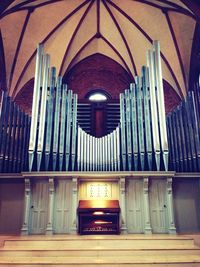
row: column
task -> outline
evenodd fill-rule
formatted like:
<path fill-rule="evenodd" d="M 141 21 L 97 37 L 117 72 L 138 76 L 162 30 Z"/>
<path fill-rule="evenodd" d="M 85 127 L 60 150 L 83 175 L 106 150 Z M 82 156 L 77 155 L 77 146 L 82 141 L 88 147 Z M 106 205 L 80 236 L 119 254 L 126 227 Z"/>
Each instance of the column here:
<path fill-rule="evenodd" d="M 54 202 L 54 195 L 55 189 L 54 184 L 54 180 L 53 178 L 49 178 L 49 198 L 48 215 L 48 222 L 46 230 L 46 234 L 48 235 L 52 235 L 53 233 L 53 218 Z"/>
<path fill-rule="evenodd" d="M 71 228 L 70 233 L 75 234 L 77 233 L 77 213 L 78 197 L 78 180 L 77 178 L 73 178 L 72 181 L 72 212 L 71 210 L 72 214 L 72 224 Z"/>
<path fill-rule="evenodd" d="M 173 201 L 172 186 L 172 178 L 167 178 L 167 201 L 168 217 L 168 222 L 169 228 L 168 230 L 169 234 L 176 234 L 176 229 L 174 219 Z"/>
<path fill-rule="evenodd" d="M 24 204 L 24 215 L 23 222 L 21 230 L 21 235 L 28 235 L 29 233 L 29 223 L 30 207 L 31 191 L 30 179 L 25 178 L 25 187 Z"/>
<path fill-rule="evenodd" d="M 143 178 L 143 191 L 144 207 L 144 233 L 147 234 L 152 234 L 151 222 L 150 221 L 150 216 L 149 199 L 149 178 Z"/>
<path fill-rule="evenodd" d="M 126 216 L 126 201 L 125 196 L 126 198 L 125 191 L 125 178 L 120 178 L 119 182 L 120 188 L 120 200 L 121 216 L 121 233 L 123 234 L 127 233 Z"/>

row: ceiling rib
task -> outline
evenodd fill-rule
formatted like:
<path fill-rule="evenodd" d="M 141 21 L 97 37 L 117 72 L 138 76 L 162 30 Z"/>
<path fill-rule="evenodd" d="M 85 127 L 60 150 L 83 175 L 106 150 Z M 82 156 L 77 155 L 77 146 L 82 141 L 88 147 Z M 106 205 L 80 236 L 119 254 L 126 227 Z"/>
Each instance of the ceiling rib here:
<path fill-rule="evenodd" d="M 56 32 L 58 28 L 62 26 L 69 18 L 76 13 L 90 1 L 91 0 L 86 0 L 80 5 L 76 8 L 69 14 L 56 25 L 52 31 L 47 34 L 47 36 L 40 42 L 43 44 Z M 35 50 L 28 60 L 23 69 L 20 76 L 19 77 L 16 84 L 14 90 L 12 91 L 16 91 L 16 93 L 14 95 L 15 97 L 18 92 L 17 91 L 17 89 L 26 70 L 30 64 L 35 55 L 37 50 Z"/>
<path fill-rule="evenodd" d="M 72 65 L 75 60 L 82 51 L 96 38 L 96 35 L 93 35 L 79 50 L 78 51 L 69 64 L 65 72 L 66 74 L 68 72 Z"/>
<path fill-rule="evenodd" d="M 12 5 L 13 0 L 5 0 L 0 2 L 2 2 L 0 5 L 0 16 L 11 3 Z"/>
<path fill-rule="evenodd" d="M 179 9 L 188 10 L 179 5 L 170 1 L 166 0 L 157 0 L 157 2 L 160 2 L 171 6 L 175 8 Z"/>
<path fill-rule="evenodd" d="M 48 5 L 59 2 L 62 2 L 64 0 L 52 0 L 42 3 L 39 4 L 31 7 L 34 9 L 35 9 Z M 26 7 L 29 8 L 29 7 L 30 6 Z"/>
<path fill-rule="evenodd" d="M 175 47 L 179 62 L 181 69 L 182 75 L 184 80 L 185 88 L 187 88 L 186 79 L 184 67 L 183 62 L 181 56 L 180 49 L 179 51 L 178 43 L 176 38 L 175 33 L 172 26 L 171 21 L 169 17 L 169 15 L 167 11 L 166 13 L 163 14 L 165 14 L 168 25 L 173 41 Z"/>
<path fill-rule="evenodd" d="M 182 4 L 183 2 L 185 6 L 186 5 L 193 13 L 193 15 L 194 13 L 196 17 L 198 22 L 200 22 L 200 14 L 199 1 L 193 1 L 195 0 L 191 1 L 185 0 L 181 0 Z"/>
<path fill-rule="evenodd" d="M 149 35 L 144 31 L 140 25 L 127 14 L 124 11 L 111 1 L 109 0 L 106 1 L 108 2 L 130 21 L 146 38 L 152 45 L 153 43 L 153 41 Z M 166 58 L 161 51 L 161 56 L 163 60 L 167 66 L 175 82 L 181 97 L 183 97 L 183 94 L 181 88 L 177 79 L 169 63 Z"/>
<path fill-rule="evenodd" d="M 0 91 L 3 87 L 5 89 L 3 90 L 7 90 L 6 80 L 7 82 L 6 75 L 6 68 L 5 61 L 4 48 L 2 34 L 0 29 L 0 52 L 1 50 L 0 57 L 0 64 L 1 68 L 0 75 Z"/>
<path fill-rule="evenodd" d="M 176 12 L 181 13 L 188 16 L 193 18 L 193 19 L 197 20 L 197 17 L 192 13 L 190 11 L 179 6 L 178 5 L 175 9 L 175 7 L 165 7 L 161 6 L 158 4 L 153 3 L 148 1 L 149 0 L 134 0 L 134 1 L 148 5 L 156 8 L 161 10 L 168 11 L 172 11 Z M 162 2 L 161 0 L 160 2 Z"/>
<path fill-rule="evenodd" d="M 91 8 L 94 3 L 94 1 L 90 1 L 92 2 L 90 3 L 85 11 L 82 16 L 74 32 L 73 33 L 73 34 L 67 47 L 64 55 L 62 61 L 61 66 L 59 72 L 59 74 L 60 76 L 63 70 L 64 64 L 70 49 L 75 37 L 76 37 L 77 32 L 79 31 L 82 24 L 84 20 Z"/>
<path fill-rule="evenodd" d="M 14 57 L 11 69 L 11 75 L 10 73 L 8 88 L 10 89 L 12 82 L 13 77 L 16 65 L 18 57 L 21 47 L 22 43 L 26 28 L 28 24 L 30 18 L 31 12 L 30 10 L 29 10 L 26 16 L 22 29 L 18 42 Z"/>
<path fill-rule="evenodd" d="M 97 0 L 97 36 L 101 35 L 100 34 L 100 0 Z"/>
<path fill-rule="evenodd" d="M 132 64 L 134 71 L 135 75 L 137 75 L 137 71 L 136 67 L 131 51 L 127 41 L 117 21 L 112 12 L 105 1 L 103 0 L 102 1 L 112 19 L 117 29 L 118 30 L 121 37 L 124 43 L 126 48 Z"/>
<path fill-rule="evenodd" d="M 158 9 L 162 9 L 163 7 L 158 4 L 152 3 L 154 2 L 150 2 L 147 0 L 135 0 L 135 2 L 137 2 L 149 5 L 150 6 L 154 7 Z"/>
<path fill-rule="evenodd" d="M 101 39 L 106 43 L 107 43 L 109 47 L 113 50 L 122 61 L 124 65 L 126 68 L 126 70 L 132 79 L 133 79 L 133 76 L 127 64 L 120 53 L 117 50 L 105 37 L 101 35 Z M 75 60 L 88 45 L 96 38 L 96 35 L 95 35 L 89 39 L 81 48 L 74 57 L 69 64 L 65 72 L 66 74 L 69 71 Z"/>
<path fill-rule="evenodd" d="M 35 2 L 35 0 L 30 0 L 23 2 L 17 5 L 12 7 L 12 8 L 6 10 L 0 17 L 1 18 L 6 16 L 12 13 L 24 10 L 34 9 L 33 10 L 40 7 L 51 4 L 53 3 L 63 1 L 61 0 L 52 0 L 45 2 L 39 4 L 34 6 L 35 5 L 31 6 L 24 6 L 30 3 Z"/>
<path fill-rule="evenodd" d="M 3 12 L 1 17 L 3 17 L 12 13 L 19 11 L 19 8 L 24 6 L 24 5 L 35 1 L 33 0 L 28 0 L 26 1 L 25 1 L 16 5 L 17 6 L 13 6 L 13 7 L 9 9 L 9 8 Z M 14 2 L 13 0 L 12 2 Z"/>
<path fill-rule="evenodd" d="M 102 40 L 104 40 L 110 47 L 118 56 L 122 61 L 126 67 L 127 70 L 131 78 L 134 79 L 133 75 L 129 67 L 126 62 L 123 58 L 122 56 L 116 48 L 103 36 L 101 36 Z"/>

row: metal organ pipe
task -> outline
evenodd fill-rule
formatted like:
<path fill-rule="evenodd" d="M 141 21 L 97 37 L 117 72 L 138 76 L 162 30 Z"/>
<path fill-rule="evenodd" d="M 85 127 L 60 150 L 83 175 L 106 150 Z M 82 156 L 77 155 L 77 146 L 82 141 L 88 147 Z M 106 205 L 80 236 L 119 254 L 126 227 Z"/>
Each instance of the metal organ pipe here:
<path fill-rule="evenodd" d="M 1 96 L 0 109 L 0 172 L 19 172 L 28 169 L 32 171 L 139 171 L 150 170 L 148 171 L 171 170 L 185 172 L 200 171 L 200 128 L 197 114 L 198 110 L 197 105 L 200 104 L 191 91 L 178 107 L 169 114 L 165 116 L 160 50 L 159 42 L 154 40 L 153 47 L 147 54 L 147 66 L 142 66 L 141 76 L 135 77 L 135 81 L 119 96 L 120 106 L 120 122 L 117 128 L 107 135 L 98 138 L 87 133 L 77 124 L 77 96 L 63 84 L 61 75 L 56 78 L 56 69 L 50 66 L 50 56 L 44 54 L 43 46 L 39 45 L 37 49 L 32 114 L 32 119 L 18 108 L 4 91 Z"/>

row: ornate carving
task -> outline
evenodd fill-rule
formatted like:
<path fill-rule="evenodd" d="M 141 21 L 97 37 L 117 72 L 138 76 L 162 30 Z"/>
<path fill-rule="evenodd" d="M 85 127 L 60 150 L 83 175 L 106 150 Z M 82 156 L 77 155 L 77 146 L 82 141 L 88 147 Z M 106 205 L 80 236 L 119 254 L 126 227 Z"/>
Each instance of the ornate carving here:
<path fill-rule="evenodd" d="M 167 192 L 168 194 L 172 194 L 172 178 L 167 178 Z"/>
<path fill-rule="evenodd" d="M 30 179 L 29 178 L 25 178 L 24 182 L 25 180 L 25 193 L 28 194 L 30 193 L 31 189 Z"/>
<path fill-rule="evenodd" d="M 54 178 L 49 178 L 49 190 L 50 194 L 53 194 L 55 190 L 54 182 Z"/>
<path fill-rule="evenodd" d="M 143 189 L 145 194 L 148 194 L 149 188 L 149 178 L 143 178 Z"/>
<path fill-rule="evenodd" d="M 125 194 L 126 189 L 125 186 L 125 178 L 123 177 L 121 177 L 119 182 L 120 184 L 120 192 L 121 194 Z"/>
<path fill-rule="evenodd" d="M 72 190 L 73 194 L 77 194 L 78 188 L 78 179 L 77 178 L 73 178 L 72 181 Z"/>

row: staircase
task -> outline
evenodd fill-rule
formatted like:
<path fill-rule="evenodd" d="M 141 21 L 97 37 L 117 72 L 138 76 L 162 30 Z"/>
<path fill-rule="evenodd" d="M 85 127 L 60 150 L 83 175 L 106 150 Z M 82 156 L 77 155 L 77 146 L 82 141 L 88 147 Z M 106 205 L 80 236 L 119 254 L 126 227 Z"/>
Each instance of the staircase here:
<path fill-rule="evenodd" d="M 23 267 L 42 266 L 49 266 L 53 267 L 58 266 L 78 266 L 82 267 L 89 266 L 115 267 L 122 266 L 132 266 L 143 267 L 151 266 L 162 267 L 166 266 L 189 267 L 193 267 L 200 266 L 200 248 L 194 243 L 194 238 L 189 236 L 153 235 L 112 235 L 114 236 L 105 235 L 83 236 L 73 235 L 59 236 L 56 235 L 52 236 L 29 236 L 25 237 L 21 236 L 10 237 L 0 236 L 0 266 L 19 266 Z"/>

